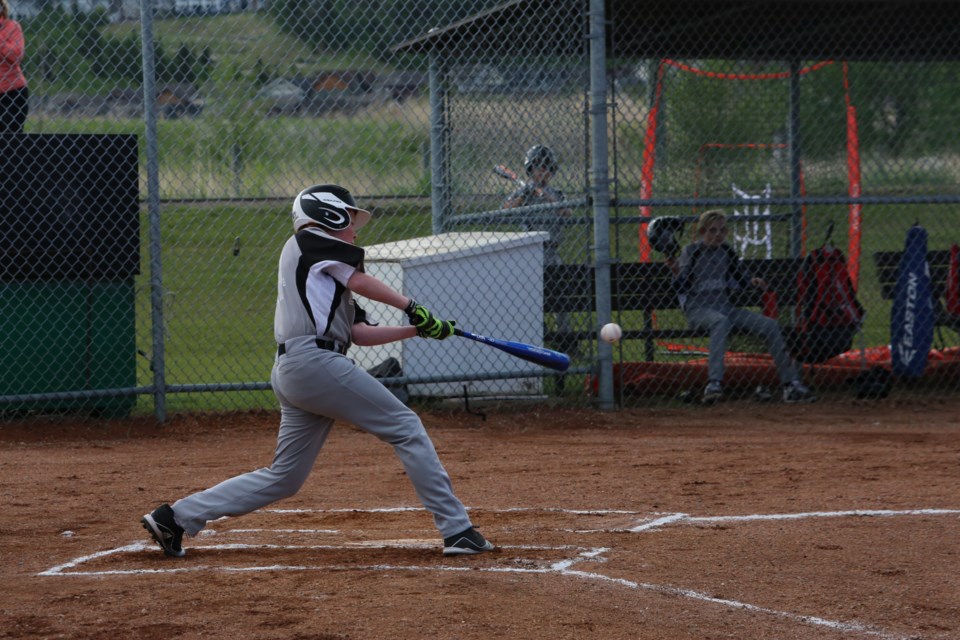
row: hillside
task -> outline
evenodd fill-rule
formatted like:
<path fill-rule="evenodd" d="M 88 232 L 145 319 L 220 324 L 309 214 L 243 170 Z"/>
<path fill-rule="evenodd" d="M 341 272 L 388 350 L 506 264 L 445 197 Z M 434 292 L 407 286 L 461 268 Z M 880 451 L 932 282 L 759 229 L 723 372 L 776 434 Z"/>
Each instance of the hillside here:
<path fill-rule="evenodd" d="M 332 54 L 314 51 L 291 34 L 282 32 L 270 17 L 259 14 L 242 13 L 226 15 L 195 17 L 176 17 L 154 20 L 156 39 L 171 51 L 182 44 L 196 50 L 208 48 L 218 68 L 252 72 L 259 61 L 283 75 L 326 68 L 360 68 L 381 71 L 389 70 L 389 66 L 367 53 L 354 51 Z M 105 26 L 103 34 L 121 37 L 140 34 L 140 23 L 124 23 Z"/>

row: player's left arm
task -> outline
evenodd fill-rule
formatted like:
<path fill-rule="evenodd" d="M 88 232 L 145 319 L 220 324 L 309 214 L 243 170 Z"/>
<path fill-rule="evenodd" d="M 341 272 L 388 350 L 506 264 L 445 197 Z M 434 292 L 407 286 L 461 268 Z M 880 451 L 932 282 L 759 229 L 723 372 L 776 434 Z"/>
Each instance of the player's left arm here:
<path fill-rule="evenodd" d="M 359 346 L 375 346 L 389 343 L 414 337 L 417 335 L 417 329 L 412 326 L 387 326 L 371 325 L 364 322 L 360 322 L 353 325 L 352 330 L 352 342 Z"/>
<path fill-rule="evenodd" d="M 389 343 L 417 336 L 417 329 L 413 326 L 382 326 L 373 320 L 361 306 L 354 300 L 355 314 L 354 321 L 351 331 L 351 343 L 361 346 L 375 346 Z"/>

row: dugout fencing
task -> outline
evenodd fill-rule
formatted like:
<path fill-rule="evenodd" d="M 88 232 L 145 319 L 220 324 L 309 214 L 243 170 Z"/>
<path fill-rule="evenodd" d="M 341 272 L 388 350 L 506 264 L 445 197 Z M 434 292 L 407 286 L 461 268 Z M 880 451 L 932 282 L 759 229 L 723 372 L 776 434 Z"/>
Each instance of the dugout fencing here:
<path fill-rule="evenodd" d="M 103 365 L 117 376 L 69 375 L 76 323 L 64 310 L 77 282 L 55 284 L 40 324 L 9 300 L 21 282 L 3 280 L 3 322 L 0 415 L 19 418 L 65 412 L 140 413 L 274 408 L 268 378 L 275 351 L 271 327 L 277 253 L 291 229 L 288 212 L 293 195 L 309 184 L 332 181 L 348 187 L 375 215 L 359 240 L 385 266 L 396 247 L 404 247 L 399 284 L 441 244 L 460 279 L 424 291 L 426 304 L 477 333 L 544 344 L 570 352 L 573 365 L 565 375 L 532 369 L 485 347 L 452 340 L 379 369 L 397 391 L 440 388 L 424 402 L 485 396 L 601 406 L 671 401 L 703 384 L 705 337 L 686 335 L 687 321 L 654 275 L 664 258 L 648 243 L 647 223 L 665 215 L 686 221 L 682 243 L 693 240 L 692 222 L 704 209 L 721 208 L 731 216 L 731 239 L 745 259 L 783 265 L 826 243 L 842 249 L 867 319 L 848 358 L 831 369 L 805 366 L 804 375 L 823 396 L 853 397 L 864 370 L 887 369 L 899 255 L 911 226 L 927 231 L 935 320 L 927 366 L 921 377 L 896 376 L 893 395 L 956 393 L 959 304 L 951 297 L 960 225 L 959 84 L 958 7 L 946 2 L 647 2 L 572 0 L 329 2 L 184 3 L 172 1 L 81 4 L 10 2 L 26 38 L 24 68 L 32 93 L 24 136 L 128 136 L 136 141 L 137 224 L 107 212 L 99 224 L 139 249 L 139 263 L 122 277 L 130 290 L 84 320 L 108 337 Z M 4 222 L 69 244 L 85 231 L 63 224 L 75 202 L 55 176 L 30 196 L 44 205 L 29 212 L 5 197 Z M 728 386 L 743 398 L 770 381 L 763 345 L 739 335 L 729 342 Z M 557 163 L 549 194 L 512 209 L 505 205 L 529 180 L 525 155 L 534 145 L 548 145 Z M 595 339 L 600 325 L 620 322 L 628 338 L 612 347 Z M 785 302 L 775 312 L 785 329 L 793 324 L 796 308 Z M 3 245 L 8 263 L 24 260 L 9 242 Z M 499 291 L 530 291 L 519 304 Z M 662 306 L 647 309 L 637 302 L 641 294 Z M 6 194 L 16 187 L 18 177 L 7 175 Z M 122 317 L 124 330 L 103 327 Z M 477 303 L 483 313 L 459 314 Z"/>

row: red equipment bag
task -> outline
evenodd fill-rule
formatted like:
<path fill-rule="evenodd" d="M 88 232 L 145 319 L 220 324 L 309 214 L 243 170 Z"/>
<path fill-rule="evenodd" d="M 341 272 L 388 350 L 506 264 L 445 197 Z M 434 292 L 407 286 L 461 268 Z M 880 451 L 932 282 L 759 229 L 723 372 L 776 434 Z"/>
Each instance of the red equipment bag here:
<path fill-rule="evenodd" d="M 817 248 L 804 258 L 797 276 L 797 290 L 796 323 L 790 340 L 791 352 L 796 359 L 805 363 L 819 363 L 847 351 L 851 348 L 854 336 L 863 323 L 864 309 L 857 299 L 843 252 L 834 248 Z"/>

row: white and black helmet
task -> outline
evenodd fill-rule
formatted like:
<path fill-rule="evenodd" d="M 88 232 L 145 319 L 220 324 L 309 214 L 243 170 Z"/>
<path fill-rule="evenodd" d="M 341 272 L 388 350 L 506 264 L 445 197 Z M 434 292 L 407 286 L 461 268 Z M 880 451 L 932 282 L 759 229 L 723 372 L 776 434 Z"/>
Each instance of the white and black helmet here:
<path fill-rule="evenodd" d="M 305 224 L 314 223 L 331 230 L 341 230 L 350 226 L 352 214 L 354 228 L 359 230 L 371 219 L 371 213 L 356 206 L 354 199 L 348 190 L 337 185 L 323 184 L 309 187 L 300 192 L 294 200 L 292 211 L 293 226 L 296 232 Z"/>
<path fill-rule="evenodd" d="M 647 225 L 647 236 L 652 247 L 657 251 L 670 258 L 676 257 L 680 251 L 680 245 L 678 237 L 682 236 L 685 223 L 683 219 L 669 216 L 655 218 Z"/>
<path fill-rule="evenodd" d="M 532 173 L 535 168 L 543 168 L 555 174 L 558 169 L 558 165 L 555 154 L 549 146 L 538 144 L 529 149 L 526 153 L 524 163 L 525 169 L 528 175 Z"/>

